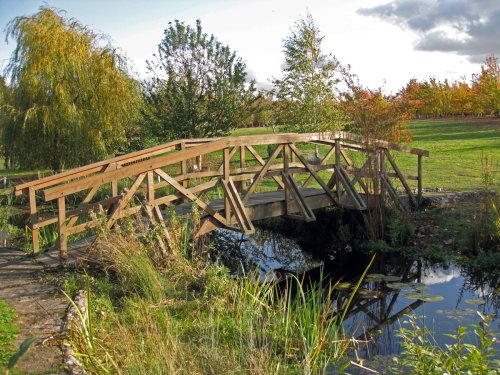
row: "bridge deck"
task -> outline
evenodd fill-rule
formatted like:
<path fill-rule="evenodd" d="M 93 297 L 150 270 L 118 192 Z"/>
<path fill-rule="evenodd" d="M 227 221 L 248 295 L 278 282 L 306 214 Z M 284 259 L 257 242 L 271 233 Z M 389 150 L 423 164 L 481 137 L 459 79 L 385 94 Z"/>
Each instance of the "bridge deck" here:
<path fill-rule="evenodd" d="M 286 203 L 284 190 L 279 190 L 275 191 L 254 193 L 249 199 L 245 205 L 249 217 L 252 221 L 259 220 L 286 215 Z M 336 206 L 324 190 L 315 188 L 301 188 L 300 190 L 310 208 L 317 209 Z M 201 211 L 201 220 L 202 228 L 196 235 L 205 234 L 220 227 L 216 223 L 211 220 L 211 216 L 204 211 Z M 192 211 L 193 203 L 184 203 L 175 207 L 174 211 L 179 215 L 189 215 Z M 208 202 L 209 206 L 216 212 L 224 212 L 224 199 L 214 199 Z M 358 209 L 356 203 L 348 196 L 344 196 L 340 201 L 341 208 L 352 209 Z M 366 194 L 360 194 L 366 205 L 369 207 L 373 206 L 375 199 L 375 195 L 366 196 Z M 292 202 L 289 214 L 294 214 L 299 212 L 298 206 Z M 237 223 L 233 219 L 232 224 Z"/>

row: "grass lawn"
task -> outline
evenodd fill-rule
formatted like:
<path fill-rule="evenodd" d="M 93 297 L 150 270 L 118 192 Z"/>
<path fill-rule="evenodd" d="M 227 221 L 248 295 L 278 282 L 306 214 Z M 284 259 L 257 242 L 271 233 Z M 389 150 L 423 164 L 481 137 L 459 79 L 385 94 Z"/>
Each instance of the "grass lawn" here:
<path fill-rule="evenodd" d="M 490 189 L 499 190 L 500 185 L 495 176 L 498 172 L 500 159 L 500 120 L 487 119 L 483 120 L 474 119 L 454 120 L 447 120 L 424 120 L 410 122 L 410 127 L 413 132 L 413 141 L 409 146 L 425 149 L 430 152 L 430 158 L 424 158 L 423 170 L 424 176 L 424 188 L 440 188 L 444 191 L 468 191 L 484 187 L 483 176 L 488 168 L 492 182 Z M 417 162 L 415 156 L 401 153 L 394 153 L 399 167 L 408 175 L 417 175 Z M 0 177 L 6 176 L 14 180 L 19 179 L 27 180 L 36 178 L 38 171 L 21 171 L 0 169 Z M 258 128 L 242 128 L 234 130 L 231 135 L 236 136 L 263 134 L 272 134 L 272 128 L 262 127 Z M 306 155 L 313 155 L 313 145 L 298 145 Z M 275 184 L 270 180 L 265 180 L 259 190 L 266 190 L 274 188 Z M 264 157 L 268 154 L 267 146 L 255 146 L 256 151 Z M 206 157 L 220 163 L 220 153 L 214 153 Z M 232 164 L 237 168 L 239 157 L 238 151 L 232 160 Z M 256 163 L 247 152 L 248 166 Z M 487 157 L 490 166 L 486 169 L 481 160 Z M 328 148 L 320 147 L 320 156 L 325 154 Z M 410 185 L 415 187 L 417 182 L 411 181 Z M 356 162 L 356 155 L 351 154 Z M 43 176 L 48 171 L 41 171 Z"/>
<path fill-rule="evenodd" d="M 424 158 L 424 187 L 436 187 L 451 191 L 463 191 L 472 190 L 483 187 L 482 177 L 486 171 L 481 159 L 487 156 L 491 177 L 495 177 L 491 189 L 498 191 L 500 187 L 497 176 L 500 162 L 500 120 L 434 120 L 432 121 L 413 121 L 410 126 L 413 132 L 413 140 L 411 146 L 425 149 L 430 152 L 430 158 Z"/>
<path fill-rule="evenodd" d="M 500 120 L 479 120 L 475 119 L 467 120 L 445 120 L 412 121 L 409 126 L 413 132 L 413 141 L 408 146 L 429 150 L 431 157 L 423 159 L 424 188 L 440 188 L 444 191 L 469 191 L 483 187 L 483 177 L 486 171 L 486 167 L 482 165 L 482 158 L 488 157 L 489 171 L 492 183 L 489 189 L 500 190 L 500 185 L 497 178 L 500 160 Z M 415 156 L 401 153 L 394 153 L 399 167 L 408 175 L 417 175 L 417 162 Z M 235 130 L 232 135 L 244 135 L 267 134 L 272 133 L 272 128 L 245 128 Z M 415 186 L 415 182 L 409 184 Z"/>

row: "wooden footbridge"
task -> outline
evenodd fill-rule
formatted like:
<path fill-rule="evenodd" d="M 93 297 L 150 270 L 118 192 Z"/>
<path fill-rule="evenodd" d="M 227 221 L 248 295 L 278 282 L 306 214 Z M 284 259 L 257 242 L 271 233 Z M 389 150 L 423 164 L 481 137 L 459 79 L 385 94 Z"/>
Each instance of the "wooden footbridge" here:
<path fill-rule="evenodd" d="M 429 155 L 427 151 L 343 132 L 326 132 L 303 134 L 278 134 L 202 139 L 179 140 L 71 170 L 15 186 L 15 195 L 27 195 L 30 210 L 33 250 L 36 255 L 40 247 L 40 232 L 45 226 L 56 225 L 61 262 L 67 259 L 68 237 L 84 232 L 103 224 L 111 228 L 121 219 L 136 215 L 142 215 L 162 226 L 168 241 L 168 231 L 164 221 L 165 207 L 170 207 L 179 214 L 188 213 L 195 204 L 202 213 L 200 226 L 195 235 L 201 235 L 219 227 L 228 228 L 246 233 L 252 233 L 254 220 L 284 215 L 309 221 L 315 220 L 314 209 L 333 206 L 364 210 L 376 204 L 392 202 L 402 210 L 420 203 L 422 192 L 422 157 Z M 416 174 L 412 176 L 403 174 L 396 162 L 395 152 L 416 156 Z M 410 188 L 409 180 L 416 180 L 416 188 Z M 402 185 L 402 196 L 394 183 Z M 104 217 L 95 217 L 98 211 L 104 212 Z M 312 152 L 319 149 L 320 158 Z"/>

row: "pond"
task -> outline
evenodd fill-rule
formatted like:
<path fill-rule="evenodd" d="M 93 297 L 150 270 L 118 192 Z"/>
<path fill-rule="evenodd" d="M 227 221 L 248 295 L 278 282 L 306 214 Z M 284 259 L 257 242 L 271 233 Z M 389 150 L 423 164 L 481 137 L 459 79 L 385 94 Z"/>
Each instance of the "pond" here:
<path fill-rule="evenodd" d="M 452 343 L 452 339 L 443 334 L 455 333 L 459 324 L 465 325 L 481 322 L 477 312 L 496 315 L 491 324 L 492 329 L 498 330 L 500 326 L 498 312 L 500 301 L 497 291 L 487 285 L 478 285 L 476 275 L 469 275 L 455 263 L 447 266 L 407 258 L 397 253 L 378 253 L 362 288 L 350 307 L 350 314 L 344 322 L 344 328 L 355 337 L 368 343 L 361 344 L 354 355 L 369 361 L 389 358 L 400 353 L 402 349 L 400 340 L 395 333 L 400 328 L 406 314 L 418 315 L 419 322 L 434 331 L 435 342 L 440 345 Z M 369 263 L 371 256 L 368 251 L 359 251 L 344 243 L 326 249 L 318 247 L 315 252 L 312 238 L 298 240 L 286 236 L 276 230 L 257 228 L 254 235 L 245 235 L 221 229 L 213 236 L 216 258 L 236 273 L 249 272 L 258 269 L 262 278 L 280 280 L 291 271 L 310 281 L 318 279 L 321 273 L 338 284 L 339 295 L 346 297 Z M 296 225 L 293 220 L 283 220 L 278 226 L 283 227 Z M 325 239 L 317 237 L 317 242 L 324 247 Z M 335 302 L 339 305 L 345 302 L 345 298 Z"/>

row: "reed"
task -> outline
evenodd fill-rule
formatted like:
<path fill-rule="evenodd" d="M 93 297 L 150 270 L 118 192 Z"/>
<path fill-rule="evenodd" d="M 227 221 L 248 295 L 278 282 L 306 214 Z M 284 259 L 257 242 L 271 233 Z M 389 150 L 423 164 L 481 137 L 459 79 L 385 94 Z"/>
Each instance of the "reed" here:
<path fill-rule="evenodd" d="M 295 277 L 290 278 L 285 286 L 260 277 L 256 271 L 236 279 L 223 266 L 207 262 L 205 253 L 194 250 L 193 243 L 187 240 L 190 226 L 175 219 L 169 220 L 169 227 L 176 244 L 163 262 L 154 262 L 158 257 L 150 242 L 142 243 L 136 233 L 110 231 L 98 242 L 93 250 L 104 273 L 95 273 L 92 297 L 88 305 L 89 313 L 83 319 L 88 329 L 73 330 L 72 340 L 86 369 L 92 373 L 127 373 L 136 374 L 169 373 L 209 374 L 224 373 L 290 374 L 297 373 L 321 373 L 339 364 L 352 343 L 341 328 L 345 313 L 336 309 L 334 285 L 324 280 L 311 286 Z M 93 344 L 88 345 L 91 326 Z"/>

